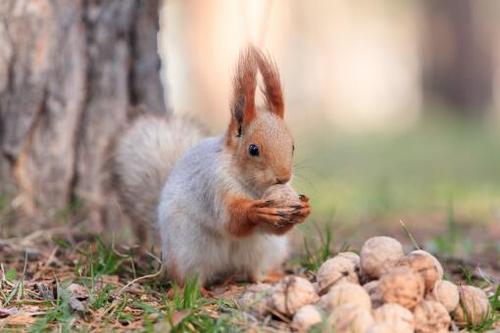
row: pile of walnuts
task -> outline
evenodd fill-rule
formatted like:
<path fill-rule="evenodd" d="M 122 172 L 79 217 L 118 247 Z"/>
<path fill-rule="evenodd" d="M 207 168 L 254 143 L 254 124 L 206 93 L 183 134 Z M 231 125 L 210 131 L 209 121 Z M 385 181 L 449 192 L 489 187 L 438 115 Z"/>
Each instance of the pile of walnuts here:
<path fill-rule="evenodd" d="M 412 333 L 432 333 L 449 332 L 452 326 L 452 320 L 458 326 L 481 323 L 488 315 L 491 309 L 488 298 L 483 290 L 472 286 L 458 286 L 449 281 L 443 279 L 443 269 L 438 260 L 428 252 L 417 250 L 405 255 L 402 245 L 395 239 L 388 237 L 374 237 L 367 240 L 362 247 L 359 256 L 352 252 L 342 252 L 322 264 L 317 273 L 315 282 L 296 276 L 288 276 L 273 285 L 259 284 L 250 287 L 240 300 L 240 304 L 259 316 L 273 314 L 283 319 L 290 320 L 292 329 L 301 332 L 306 331 L 316 324 L 327 331 L 334 331 L 338 333 Z"/>

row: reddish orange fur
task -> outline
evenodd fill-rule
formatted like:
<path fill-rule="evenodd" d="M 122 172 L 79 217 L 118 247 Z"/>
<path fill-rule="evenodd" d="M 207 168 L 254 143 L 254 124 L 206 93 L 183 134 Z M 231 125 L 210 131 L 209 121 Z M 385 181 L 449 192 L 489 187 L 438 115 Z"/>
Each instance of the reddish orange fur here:
<path fill-rule="evenodd" d="M 232 235 L 236 237 L 243 237 L 247 236 L 251 234 L 255 228 L 256 224 L 250 220 L 250 217 L 248 213 L 252 206 L 252 201 L 247 199 L 239 198 L 229 198 L 229 202 L 228 209 L 230 216 L 229 222 L 226 226 L 227 231 Z"/>
<path fill-rule="evenodd" d="M 263 92 L 267 102 L 270 111 L 282 118 L 284 117 L 284 104 L 279 74 L 276 64 L 270 58 L 265 56 L 262 52 L 253 48 L 255 57 L 258 67 L 263 79 L 264 85 Z"/>
<path fill-rule="evenodd" d="M 226 139 L 227 144 L 230 145 L 240 126 L 245 127 L 249 125 L 256 116 L 255 97 L 255 92 L 257 85 L 257 78 L 256 80 L 257 71 L 260 71 L 264 84 L 263 92 L 266 100 L 269 111 L 281 118 L 284 118 L 284 104 L 279 74 L 276 64 L 268 57 L 251 45 L 240 56 L 233 82 L 234 90 L 232 104 L 232 110 L 233 112 L 228 131 L 228 135 Z M 243 103 L 243 118 L 241 124 L 235 115 L 235 109 L 238 107 L 239 103 Z"/>
<path fill-rule="evenodd" d="M 254 52 L 250 46 L 246 51 L 241 54 L 238 63 L 235 75 L 233 81 L 234 93 L 232 103 L 232 115 L 228 131 L 227 142 L 229 145 L 236 134 L 240 126 L 246 126 L 256 117 L 255 98 L 255 92 L 257 84 L 257 65 L 255 61 Z M 243 98 L 243 124 L 240 123 L 235 114 L 235 110 L 241 98 Z"/>

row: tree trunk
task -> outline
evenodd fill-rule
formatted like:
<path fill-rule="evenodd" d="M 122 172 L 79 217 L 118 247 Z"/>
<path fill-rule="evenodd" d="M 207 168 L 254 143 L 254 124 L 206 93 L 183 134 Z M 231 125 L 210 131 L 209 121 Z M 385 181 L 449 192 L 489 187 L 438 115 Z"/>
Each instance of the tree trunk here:
<path fill-rule="evenodd" d="M 38 216 L 40 212 L 51 214 L 67 207 L 75 199 L 81 199 L 91 207 L 100 207 L 103 202 L 102 170 L 106 159 L 106 151 L 111 139 L 126 123 L 135 107 L 143 105 L 148 112 L 166 113 L 159 73 L 160 62 L 157 51 L 158 13 L 158 0 L 0 0 L 0 194 L 7 193 L 15 198 L 14 203 L 25 213 Z"/>
<path fill-rule="evenodd" d="M 454 111 L 466 115 L 480 115 L 486 112 L 492 101 L 493 64 L 492 57 L 493 35 L 485 35 L 481 33 L 481 23 L 474 14 L 477 3 L 470 0 L 443 0 L 423 2 L 425 22 L 423 34 L 424 66 L 424 87 L 426 92 L 434 95 L 429 97 L 439 99 L 453 107 Z"/>

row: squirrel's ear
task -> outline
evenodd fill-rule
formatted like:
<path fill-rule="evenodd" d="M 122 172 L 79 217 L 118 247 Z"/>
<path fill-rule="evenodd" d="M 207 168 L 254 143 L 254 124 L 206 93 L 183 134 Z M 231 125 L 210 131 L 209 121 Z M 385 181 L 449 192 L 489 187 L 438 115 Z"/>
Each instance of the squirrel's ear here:
<path fill-rule="evenodd" d="M 237 132 L 236 136 L 241 136 L 242 134 L 243 121 L 245 118 L 245 104 L 246 106 L 245 96 L 239 96 L 234 102 L 232 108 L 232 116 L 233 120 L 237 126 L 236 125 L 237 131 L 235 132 Z"/>
<path fill-rule="evenodd" d="M 255 49 L 255 57 L 258 67 L 263 79 L 264 87 L 262 90 L 266 100 L 269 110 L 281 118 L 285 117 L 284 116 L 284 104 L 278 68 L 274 61 L 269 57 L 265 56 L 261 51 Z"/>
<path fill-rule="evenodd" d="M 240 136 L 243 130 L 254 118 L 256 114 L 255 103 L 255 93 L 257 82 L 256 78 L 257 70 L 257 65 L 255 61 L 253 48 L 249 47 L 240 54 L 239 60 L 234 78 L 234 94 L 231 108 L 232 114 L 232 118 L 230 126 L 230 130 L 234 131 L 236 136 Z"/>

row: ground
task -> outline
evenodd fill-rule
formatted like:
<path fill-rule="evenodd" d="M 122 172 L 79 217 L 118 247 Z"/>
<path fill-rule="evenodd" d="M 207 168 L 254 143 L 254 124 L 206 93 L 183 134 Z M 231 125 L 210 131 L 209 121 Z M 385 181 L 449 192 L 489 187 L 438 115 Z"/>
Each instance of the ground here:
<path fill-rule="evenodd" d="M 238 298 L 248 285 L 244 283 L 231 283 L 212 287 L 204 298 L 196 285 L 196 281 L 192 281 L 182 290 L 160 278 L 157 273 L 160 266 L 156 254 L 107 243 L 94 235 L 75 234 L 63 228 L 40 231 L 26 237 L 5 240 L 0 243 L 0 328 L 4 332 L 19 331 L 42 332 L 56 330 L 66 332 L 77 330 L 85 332 L 120 331 L 172 331 L 177 332 L 192 331 L 215 332 L 256 330 L 269 332 L 287 330 L 290 319 L 285 317 L 269 317 L 267 321 L 260 321 L 238 305 Z M 336 244 L 330 232 L 324 230 L 321 237 L 310 237 L 284 268 L 287 274 L 298 274 L 312 280 L 320 263 L 337 251 L 353 248 L 347 244 Z M 476 262 L 443 255 L 442 260 L 448 279 L 479 285 L 494 294 L 500 274 L 499 262 L 482 261 Z M 499 326 L 498 293 L 492 303 L 496 308 L 494 316 L 486 326 L 478 328 L 478 332 L 487 331 Z M 407 232 L 402 226 L 398 235 L 411 250 L 412 240 L 403 234 Z M 298 231 L 294 236 L 294 244 L 304 242 Z"/>
<path fill-rule="evenodd" d="M 288 274 L 299 274 L 312 280 L 321 262 L 336 252 L 346 249 L 357 251 L 367 238 L 377 235 L 389 235 L 401 241 L 409 251 L 417 245 L 435 254 L 444 265 L 446 278 L 483 287 L 492 295 L 491 302 L 495 309 L 494 315 L 483 325 L 469 330 L 483 332 L 498 326 L 499 306 L 497 291 L 500 277 L 500 153 L 500 134 L 479 124 L 468 124 L 446 120 L 444 126 L 434 120 L 405 132 L 342 135 L 320 124 L 309 121 L 303 123 L 312 128 L 296 131 L 297 163 L 294 184 L 297 190 L 311 196 L 313 215 L 292 233 L 292 256 L 283 269 Z M 128 331 L 192 331 L 215 332 L 257 330 L 287 330 L 289 318 L 270 317 L 260 322 L 236 303 L 247 284 L 231 283 L 211 289 L 212 297 L 203 297 L 193 281 L 183 291 L 154 274 L 159 270 L 158 251 L 153 248 L 148 253 L 128 246 L 105 233 L 105 240 L 88 233 L 87 219 L 71 207 L 54 215 L 52 227 L 38 231 L 34 221 L 21 221 L 9 213 L 10 201 L 0 194 L 0 331 L 7 331 Z"/>

